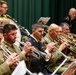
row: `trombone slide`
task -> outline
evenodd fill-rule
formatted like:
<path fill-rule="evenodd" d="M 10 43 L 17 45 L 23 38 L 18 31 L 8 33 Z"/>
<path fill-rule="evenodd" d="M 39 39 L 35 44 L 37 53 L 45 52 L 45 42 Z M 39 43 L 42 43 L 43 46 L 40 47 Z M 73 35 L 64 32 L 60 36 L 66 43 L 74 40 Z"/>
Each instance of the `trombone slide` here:
<path fill-rule="evenodd" d="M 68 59 L 69 58 L 65 58 L 65 59 L 57 68 L 51 75 L 55 75 L 56 73 L 60 68 Z"/>

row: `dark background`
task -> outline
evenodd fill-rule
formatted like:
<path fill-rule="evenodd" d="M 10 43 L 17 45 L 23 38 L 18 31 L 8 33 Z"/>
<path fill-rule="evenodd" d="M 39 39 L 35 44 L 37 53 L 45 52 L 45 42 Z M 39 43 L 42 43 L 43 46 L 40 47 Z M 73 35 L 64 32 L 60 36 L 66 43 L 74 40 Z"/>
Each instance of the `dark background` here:
<path fill-rule="evenodd" d="M 72 7 L 76 8 L 76 0 L 4 0 L 7 1 L 8 5 L 8 9 L 9 7 L 7 14 L 8 14 L 18 21 L 18 23 L 26 28 L 30 31 L 31 29 L 31 25 L 36 22 L 37 22 L 37 20 L 41 17 L 51 17 L 51 18 L 47 24 L 48 25 L 52 24 L 50 23 L 55 23 L 59 24 L 62 19 L 66 16 L 67 16 L 69 9 Z"/>

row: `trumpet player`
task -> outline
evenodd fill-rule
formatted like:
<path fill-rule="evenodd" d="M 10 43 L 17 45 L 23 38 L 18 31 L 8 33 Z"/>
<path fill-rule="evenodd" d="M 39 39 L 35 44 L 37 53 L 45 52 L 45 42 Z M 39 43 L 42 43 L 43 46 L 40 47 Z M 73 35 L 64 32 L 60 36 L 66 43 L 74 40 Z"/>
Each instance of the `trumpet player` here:
<path fill-rule="evenodd" d="M 25 60 L 25 61 L 27 65 L 27 61 L 29 63 L 28 66 L 29 66 L 30 63 L 29 56 L 31 53 L 32 52 L 31 48 L 31 44 L 32 43 L 28 42 L 25 43 L 23 48 L 22 51 L 21 51 L 19 47 L 18 47 L 14 44 L 15 42 L 17 32 L 16 31 L 17 29 L 15 25 L 11 24 L 6 24 L 3 28 L 3 34 L 4 40 L 1 45 L 1 47 L 5 49 L 5 50 L 8 49 L 11 53 L 11 55 L 7 52 L 10 56 L 9 57 L 8 56 L 6 60 L 6 56 L 5 53 L 1 48 L 0 52 L 1 50 L 0 55 L 0 75 L 11 75 L 12 71 L 16 68 L 12 68 L 14 67 L 11 65 L 16 64 L 14 63 L 18 61 L 16 58 L 18 58 L 20 62 L 21 60 Z M 2 66 L 3 65 L 5 66 Z"/>
<path fill-rule="evenodd" d="M 41 55 L 40 59 L 34 58 L 36 57 L 31 57 L 31 63 L 30 68 L 31 72 L 36 72 L 37 73 L 41 72 L 45 75 L 48 75 L 48 72 L 44 65 L 48 62 L 51 57 L 51 54 L 53 50 L 55 43 L 51 42 L 53 43 L 48 44 L 45 51 L 42 49 L 42 45 L 41 42 L 40 42 L 44 33 L 44 29 L 43 25 L 36 23 L 37 24 L 33 24 L 32 27 L 32 32 L 31 39 L 29 40 L 34 47 L 38 50 L 46 54 L 47 55 L 48 53 L 48 58 L 47 59 L 49 60 L 44 60 L 47 58 L 44 59 Z M 26 39 L 25 38 L 25 40 L 26 40 Z"/>
<path fill-rule="evenodd" d="M 59 39 L 58 35 L 60 35 L 62 31 L 62 28 L 57 25 L 58 24 L 53 23 L 49 26 L 48 31 L 48 32 L 44 37 L 41 42 L 43 43 L 46 48 L 46 45 L 51 42 L 54 42 L 56 45 L 55 44 L 56 48 L 52 53 L 52 57 L 50 58 L 49 63 L 46 64 L 47 69 L 51 72 L 54 72 L 59 65 L 64 59 L 63 58 L 63 54 L 62 56 L 61 52 L 58 51 L 66 52 L 65 48 L 66 48 L 68 44 L 65 42 L 61 42 L 63 41 Z M 70 64 L 68 62 L 67 66 L 65 63 L 63 68 L 63 66 L 56 72 L 59 74 L 60 74 L 65 70 L 66 70 L 68 65 Z"/>
<path fill-rule="evenodd" d="M 2 51 L 0 51 L 0 75 L 10 75 L 12 71 L 11 69 L 13 69 L 13 66 L 16 66 L 16 64 L 19 60 L 18 59 L 17 53 L 13 53 L 10 55 L 9 56 L 5 61 L 5 58 L 3 58 L 2 53 Z M 10 72 L 10 70 L 11 70 L 11 71 Z"/>

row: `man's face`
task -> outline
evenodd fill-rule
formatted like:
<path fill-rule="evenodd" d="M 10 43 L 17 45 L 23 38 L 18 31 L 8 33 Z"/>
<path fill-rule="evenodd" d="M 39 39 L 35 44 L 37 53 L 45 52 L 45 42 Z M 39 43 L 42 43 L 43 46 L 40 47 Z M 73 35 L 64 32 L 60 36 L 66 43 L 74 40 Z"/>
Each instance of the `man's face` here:
<path fill-rule="evenodd" d="M 74 19 L 76 16 L 76 11 L 71 11 L 73 12 L 69 12 L 71 13 L 69 14 L 71 19 Z"/>
<path fill-rule="evenodd" d="M 60 26 L 58 29 L 58 34 L 59 36 L 62 32 L 62 28 Z"/>
<path fill-rule="evenodd" d="M 0 13 L 2 14 L 6 14 L 8 9 L 8 6 L 6 4 L 2 4 L 0 7 Z"/>
<path fill-rule="evenodd" d="M 70 32 L 70 28 L 67 26 L 65 26 L 62 31 L 64 32 L 62 33 L 68 34 Z"/>
<path fill-rule="evenodd" d="M 54 31 L 53 35 L 57 38 L 58 35 L 60 31 L 58 29 L 54 30 Z"/>
<path fill-rule="evenodd" d="M 33 30 L 33 34 L 34 36 L 37 40 L 41 40 L 42 37 L 44 33 L 44 28 L 39 28 L 35 30 Z"/>
<path fill-rule="evenodd" d="M 10 32 L 6 33 L 4 33 L 4 38 L 7 42 L 11 44 L 15 43 L 16 36 L 17 32 L 16 30 L 10 30 Z"/>
<path fill-rule="evenodd" d="M 58 29 L 52 29 L 54 30 L 49 30 L 48 32 L 50 36 L 53 36 L 53 38 L 57 38 L 58 32 L 59 32 Z"/>

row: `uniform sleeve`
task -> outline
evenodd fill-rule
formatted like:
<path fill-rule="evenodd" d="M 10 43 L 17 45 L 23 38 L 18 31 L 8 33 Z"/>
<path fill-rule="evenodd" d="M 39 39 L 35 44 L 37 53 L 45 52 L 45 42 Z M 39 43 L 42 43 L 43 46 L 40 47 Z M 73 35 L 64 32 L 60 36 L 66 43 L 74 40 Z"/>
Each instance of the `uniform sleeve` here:
<path fill-rule="evenodd" d="M 50 66 L 54 65 L 57 61 L 58 60 L 62 57 L 62 55 L 58 50 L 56 51 L 53 53 L 52 52 L 52 56 L 48 62 L 46 66 Z"/>
<path fill-rule="evenodd" d="M 21 53 L 19 55 L 20 60 L 25 60 L 26 62 L 27 59 L 25 55 Z"/>
<path fill-rule="evenodd" d="M 30 57 L 26 57 L 24 54 L 20 53 L 19 55 L 20 61 L 23 60 L 25 61 L 27 68 L 29 68 L 31 63 Z"/>
<path fill-rule="evenodd" d="M 4 62 L 4 63 L 0 65 L 0 75 L 6 74 L 10 72 L 10 69 L 8 65 Z"/>
<path fill-rule="evenodd" d="M 22 54 L 20 48 L 15 45 L 14 46 L 14 47 L 19 56 L 20 61 L 23 60 L 25 60 L 26 62 L 27 59 L 25 55 L 26 54 Z"/>

